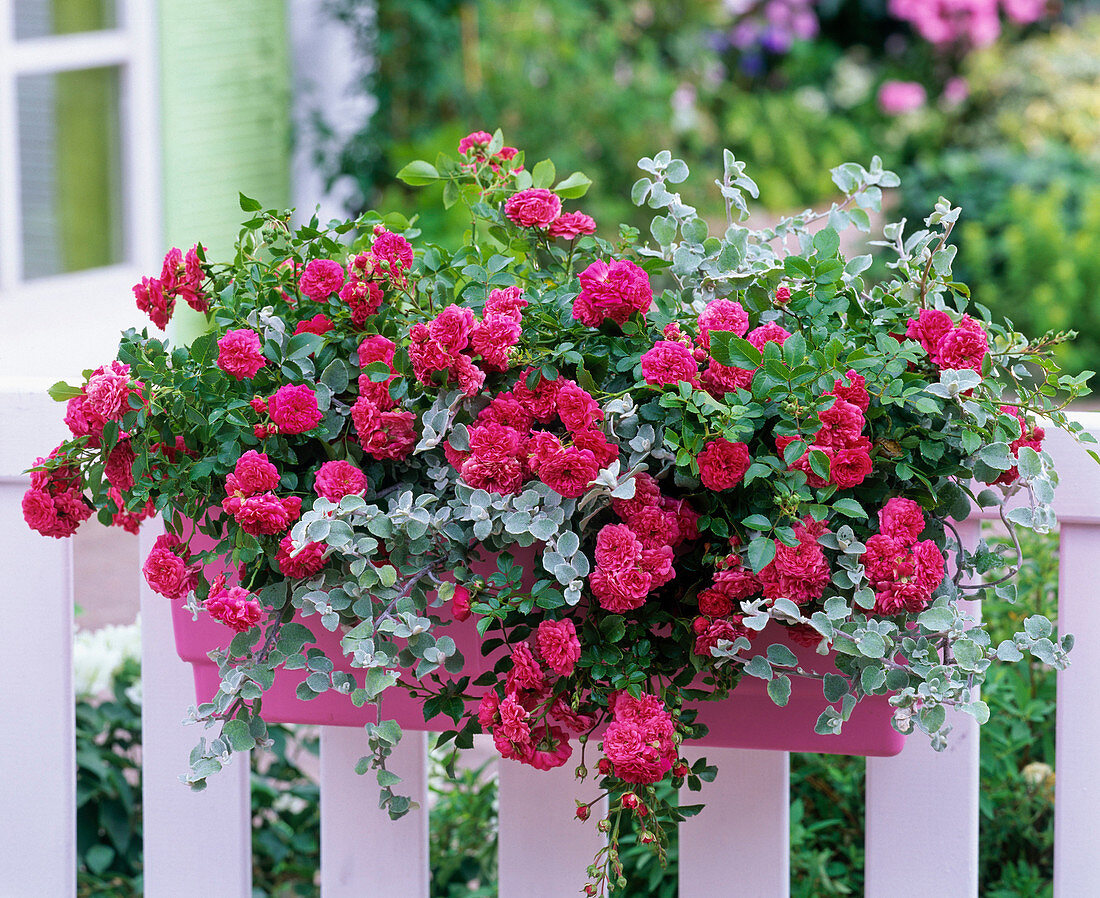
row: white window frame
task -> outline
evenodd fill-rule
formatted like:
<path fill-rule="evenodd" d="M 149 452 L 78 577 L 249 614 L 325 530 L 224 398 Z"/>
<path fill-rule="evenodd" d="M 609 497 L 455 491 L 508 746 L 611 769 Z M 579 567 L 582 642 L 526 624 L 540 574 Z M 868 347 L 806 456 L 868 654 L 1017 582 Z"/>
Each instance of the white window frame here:
<path fill-rule="evenodd" d="M 107 360 L 88 358 L 89 351 L 109 351 L 108 337 L 123 324 L 141 325 L 128 290 L 144 274 L 158 274 L 162 249 L 160 155 L 154 0 L 117 0 L 118 23 L 113 29 L 16 40 L 14 29 L 13 0 L 0 0 L 0 379 L 26 370 L 49 377 L 55 371 L 65 374 Z M 24 75 L 54 73 L 117 66 L 120 73 L 120 136 L 122 179 L 123 261 L 108 266 L 29 280 L 23 278 L 22 215 L 16 95 L 17 78 Z M 41 331 L 51 328 L 49 341 Z"/>

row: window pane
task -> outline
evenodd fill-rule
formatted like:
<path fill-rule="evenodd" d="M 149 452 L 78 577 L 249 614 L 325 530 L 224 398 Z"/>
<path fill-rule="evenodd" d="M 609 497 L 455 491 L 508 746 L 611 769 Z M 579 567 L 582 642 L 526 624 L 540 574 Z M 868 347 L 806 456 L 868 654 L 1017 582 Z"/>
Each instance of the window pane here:
<path fill-rule="evenodd" d="M 111 67 L 20 77 L 17 82 L 17 96 L 24 277 L 28 279 L 103 266 L 124 260 L 120 149 L 119 68 Z"/>
<path fill-rule="evenodd" d="M 15 39 L 26 39 L 54 35 L 114 28 L 118 23 L 117 19 L 116 0 L 15 0 L 13 7 Z"/>

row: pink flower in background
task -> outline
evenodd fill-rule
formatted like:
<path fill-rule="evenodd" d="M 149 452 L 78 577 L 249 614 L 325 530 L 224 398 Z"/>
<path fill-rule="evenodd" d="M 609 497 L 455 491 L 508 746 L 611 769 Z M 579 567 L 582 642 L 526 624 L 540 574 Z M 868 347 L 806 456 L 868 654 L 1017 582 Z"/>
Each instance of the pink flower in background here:
<path fill-rule="evenodd" d="M 774 342 L 782 346 L 791 334 L 786 329 L 774 322 L 768 322 L 755 328 L 747 334 L 746 340 L 761 352 L 767 343 Z"/>
<path fill-rule="evenodd" d="M 592 217 L 579 211 L 562 213 L 562 214 L 548 225 L 547 231 L 551 237 L 572 240 L 581 235 L 589 235 L 595 233 L 596 223 Z"/>
<path fill-rule="evenodd" d="M 367 487 L 367 476 L 356 466 L 344 460 L 331 460 L 321 465 L 316 474 L 314 488 L 317 495 L 335 502 L 348 495 L 362 495 Z"/>
<path fill-rule="evenodd" d="M 324 301 L 331 295 L 339 292 L 345 281 L 345 273 L 343 267 L 337 262 L 327 259 L 313 259 L 307 263 L 299 280 L 299 287 L 302 293 L 315 301 Z"/>
<path fill-rule="evenodd" d="M 259 334 L 249 329 L 231 329 L 218 340 L 219 354 L 217 365 L 227 373 L 239 380 L 253 377 L 266 365 L 267 361 L 262 352 L 262 346 Z"/>
<path fill-rule="evenodd" d="M 547 228 L 561 213 L 561 199 L 551 191 L 543 188 L 530 188 L 518 192 L 510 197 L 505 204 L 505 214 L 514 223 L 525 228 Z"/>
<path fill-rule="evenodd" d="M 321 422 L 323 415 L 319 409 L 315 392 L 310 386 L 304 385 L 283 385 L 268 400 L 268 413 L 280 432 L 294 434 L 307 432 L 315 427 Z"/>
<path fill-rule="evenodd" d="M 1031 24 L 1042 18 L 1046 14 L 1048 7 L 1048 0 L 1001 0 L 1006 15 L 1015 22 L 1019 24 Z"/>
<path fill-rule="evenodd" d="M 927 103 L 927 92 L 920 83 L 909 81 L 890 80 L 883 83 L 878 92 L 878 105 L 885 114 L 895 116 L 910 113 L 920 109 Z"/>
<path fill-rule="evenodd" d="M 946 81 L 943 88 L 941 96 L 942 102 L 949 108 L 953 109 L 958 107 L 968 99 L 970 92 L 969 83 L 963 76 L 953 76 Z"/>

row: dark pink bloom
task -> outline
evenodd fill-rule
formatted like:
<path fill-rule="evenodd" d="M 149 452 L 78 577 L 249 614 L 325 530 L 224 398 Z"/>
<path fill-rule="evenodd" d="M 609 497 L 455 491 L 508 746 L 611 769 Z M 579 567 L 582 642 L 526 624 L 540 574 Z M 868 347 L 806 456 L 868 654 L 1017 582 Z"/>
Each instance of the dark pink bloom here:
<path fill-rule="evenodd" d="M 244 632 L 260 623 L 262 615 L 262 606 L 256 597 L 240 586 L 225 588 L 225 575 L 219 575 L 211 585 L 210 593 L 204 603 L 205 608 L 212 618 L 221 622 L 237 632 Z"/>
<path fill-rule="evenodd" d="M 653 347 L 641 356 L 641 365 L 643 376 L 648 384 L 657 385 L 674 385 L 684 382 L 694 385 L 698 379 L 698 365 L 690 349 L 679 342 L 663 340 L 656 342 Z"/>
<path fill-rule="evenodd" d="M 708 304 L 704 311 L 697 318 L 699 337 L 703 347 L 709 351 L 710 347 L 710 331 L 727 331 L 743 337 L 748 329 L 749 320 L 748 315 L 741 304 L 735 301 L 724 299 L 716 299 Z"/>
<path fill-rule="evenodd" d="M 581 649 L 573 621 L 567 618 L 559 621 L 544 620 L 540 622 L 537 632 L 537 641 L 539 652 L 552 670 L 562 676 L 569 676 L 580 657 Z"/>
<path fill-rule="evenodd" d="M 302 293 L 315 301 L 326 301 L 330 295 L 338 293 L 345 282 L 345 271 L 339 263 L 328 259 L 312 259 L 306 265 L 299 280 L 299 288 Z"/>
<path fill-rule="evenodd" d="M 218 340 L 219 354 L 217 363 L 220 368 L 239 380 L 254 377 L 258 371 L 266 365 L 267 361 L 263 354 L 260 335 L 250 329 L 231 329 Z"/>
<path fill-rule="evenodd" d="M 677 749 L 674 739 L 675 729 L 671 716 L 657 697 L 645 692 L 638 700 L 622 692 L 616 699 L 613 711 L 614 719 L 605 732 L 603 739 L 604 754 L 613 765 L 615 776 L 627 782 L 640 783 L 653 783 L 661 780 L 671 768 L 677 757 Z"/>
<path fill-rule="evenodd" d="M 769 322 L 759 326 L 748 333 L 747 340 L 757 349 L 762 351 L 767 342 L 774 342 L 782 346 L 791 334 L 782 327 L 774 322 Z"/>
<path fill-rule="evenodd" d="M 911 545 L 915 543 L 926 524 L 922 508 L 919 504 L 912 500 L 900 497 L 890 498 L 878 514 L 880 534 L 889 536 L 900 541 L 902 545 Z"/>
<path fill-rule="evenodd" d="M 565 497 L 578 498 L 584 495 L 590 484 L 600 472 L 594 455 L 591 451 L 570 447 L 565 448 L 545 459 L 540 465 L 538 475 L 540 480 Z"/>
<path fill-rule="evenodd" d="M 483 156 L 485 149 L 489 146 L 492 141 L 492 135 L 484 131 L 477 131 L 469 134 L 460 140 L 458 146 L 458 153 L 465 155 L 472 151 L 479 156 Z"/>
<path fill-rule="evenodd" d="M 316 473 L 314 488 L 318 496 L 337 502 L 346 495 L 362 495 L 367 487 L 367 478 L 359 468 L 349 462 L 342 460 L 332 460 L 322 464 Z"/>
<path fill-rule="evenodd" d="M 278 428 L 280 432 L 294 434 L 303 433 L 313 429 L 322 421 L 323 415 L 319 409 L 315 392 L 309 385 L 283 385 L 268 400 L 268 412 L 273 422 Z"/>
<path fill-rule="evenodd" d="M 750 459 L 747 445 L 740 442 L 733 442 L 723 438 L 718 438 L 707 443 L 697 459 L 701 479 L 705 487 L 717 491 L 729 489 L 741 482 L 750 464 Z"/>
<path fill-rule="evenodd" d="M 178 539 L 170 534 L 163 534 L 158 537 L 143 566 L 142 570 L 147 583 L 152 590 L 172 600 L 182 599 L 195 587 L 195 574 L 180 555 L 180 551 L 186 551 Z"/>
<path fill-rule="evenodd" d="M 552 237 L 572 240 L 581 235 L 593 234 L 596 229 L 595 220 L 587 214 L 577 211 L 562 214 L 548 225 L 548 234 Z"/>
<path fill-rule="evenodd" d="M 253 450 L 248 450 L 237 461 L 233 472 L 227 475 L 225 486 L 227 495 L 248 496 L 273 490 L 277 487 L 279 480 L 278 470 L 269 460 L 267 455 Z"/>
<path fill-rule="evenodd" d="M 280 542 L 276 558 L 280 571 L 287 577 L 293 579 L 302 579 L 313 576 L 322 570 L 325 564 L 325 547 L 322 543 L 314 542 L 309 542 L 299 551 L 295 554 L 292 537 L 288 533 Z"/>
<path fill-rule="evenodd" d="M 518 192 L 509 198 L 505 204 L 505 214 L 514 223 L 525 228 L 546 228 L 561 214 L 561 199 L 551 191 L 543 188 L 530 188 Z"/>
<path fill-rule="evenodd" d="M 139 310 L 147 314 L 153 323 L 162 330 L 166 328 L 174 310 L 175 298 L 167 296 L 159 279 L 147 277 L 143 277 L 140 283 L 131 288 Z"/>
<path fill-rule="evenodd" d="M 318 313 L 309 319 L 300 321 L 296 326 L 294 333 L 296 335 L 303 333 L 311 333 L 317 335 L 323 335 L 333 330 L 334 326 L 333 322 L 327 316 L 322 313 Z"/>
<path fill-rule="evenodd" d="M 573 305 L 573 317 L 589 327 L 597 327 L 607 318 L 621 325 L 635 312 L 645 315 L 652 303 L 652 291 L 648 276 L 644 270 L 628 260 L 614 260 L 610 264 L 597 260 L 589 265 L 579 276 L 581 290 Z"/>

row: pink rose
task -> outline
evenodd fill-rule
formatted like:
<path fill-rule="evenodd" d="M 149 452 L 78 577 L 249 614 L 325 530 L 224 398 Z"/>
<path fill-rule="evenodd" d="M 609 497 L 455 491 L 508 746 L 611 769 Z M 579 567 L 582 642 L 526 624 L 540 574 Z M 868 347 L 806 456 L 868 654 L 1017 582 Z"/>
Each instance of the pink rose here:
<path fill-rule="evenodd" d="M 554 672 L 563 677 L 568 677 L 581 656 L 581 642 L 576 637 L 576 628 L 568 617 L 563 621 L 543 621 L 539 624 L 538 635 L 539 653 Z"/>
<path fill-rule="evenodd" d="M 652 291 L 648 276 L 644 270 L 628 260 L 614 260 L 610 264 L 597 260 L 589 265 L 579 276 L 581 290 L 573 305 L 573 317 L 589 327 L 597 327 L 607 318 L 622 326 L 635 311 L 645 316 L 652 303 Z"/>
<path fill-rule="evenodd" d="M 93 375 L 84 388 L 83 412 L 87 417 L 100 425 L 107 421 L 119 420 L 127 409 L 127 401 L 130 393 L 129 376 L 108 370 Z"/>
<path fill-rule="evenodd" d="M 546 229 L 561 213 L 561 199 L 551 191 L 543 188 L 530 188 L 518 192 L 509 198 L 505 204 L 505 214 L 514 223 L 525 228 L 537 227 Z"/>
<path fill-rule="evenodd" d="M 262 606 L 256 597 L 240 586 L 226 588 L 224 575 L 220 575 L 211 585 L 210 593 L 204 603 L 205 608 L 212 618 L 224 624 L 239 633 L 258 625 L 262 616 Z"/>
<path fill-rule="evenodd" d="M 390 365 L 392 371 L 392 364 L 396 350 L 396 344 L 381 335 L 374 335 L 363 340 L 360 345 L 358 351 L 359 366 L 364 368 L 373 362 L 380 361 Z"/>
<path fill-rule="evenodd" d="M 521 328 L 518 320 L 502 315 L 497 315 L 486 318 L 475 326 L 472 336 L 472 346 L 474 351 L 481 356 L 485 367 L 494 371 L 506 371 L 511 365 L 511 350 L 518 344 L 521 334 Z"/>
<path fill-rule="evenodd" d="M 322 464 L 316 473 L 314 489 L 318 496 L 337 503 L 346 495 L 362 495 L 367 487 L 367 477 L 358 467 L 344 460 L 332 460 Z"/>
<path fill-rule="evenodd" d="M 738 302 L 725 299 L 716 299 L 708 304 L 704 311 L 698 317 L 697 322 L 700 341 L 706 350 L 710 351 L 710 331 L 728 331 L 742 337 L 748 331 L 749 318 L 742 305 Z"/>
<path fill-rule="evenodd" d="M 341 300 L 348 305 L 352 313 L 352 324 L 357 328 L 363 328 L 368 318 L 379 310 L 384 298 L 381 288 L 373 282 L 361 280 L 353 277 L 340 291 L 339 295 Z"/>
<path fill-rule="evenodd" d="M 222 506 L 227 513 L 231 514 L 244 531 L 253 535 L 272 535 L 285 532 L 299 516 L 301 507 L 301 500 L 297 497 L 280 498 L 272 492 L 243 497 L 229 496 L 223 501 Z"/>
<path fill-rule="evenodd" d="M 709 489 L 717 491 L 729 489 L 741 482 L 750 465 L 750 459 L 747 444 L 739 442 L 732 442 L 721 437 L 707 443 L 697 458 L 701 482 Z"/>
<path fill-rule="evenodd" d="M 276 561 L 283 575 L 292 579 L 303 579 L 314 576 L 325 567 L 325 545 L 317 542 L 309 542 L 295 554 L 292 537 L 288 534 L 281 539 L 276 557 Z"/>
<path fill-rule="evenodd" d="M 595 548 L 595 557 L 597 565 L 606 572 L 611 573 L 634 569 L 642 557 L 643 545 L 632 530 L 627 524 L 608 524 L 601 528 L 597 536 Z"/>
<path fill-rule="evenodd" d="M 381 225 L 376 225 L 374 229 L 374 238 L 371 248 L 371 252 L 376 259 L 385 264 L 383 274 L 388 275 L 391 280 L 400 279 L 402 273 L 412 267 L 414 256 L 413 248 L 406 238 L 388 230 Z"/>
<path fill-rule="evenodd" d="M 158 537 L 143 566 L 142 570 L 147 583 L 152 590 L 172 600 L 183 599 L 194 587 L 194 575 L 177 551 L 181 546 L 180 540 L 170 534 L 163 534 Z"/>
<path fill-rule="evenodd" d="M 446 307 L 428 324 L 429 336 L 443 346 L 449 353 L 456 354 L 467 348 L 475 323 L 475 317 L 472 310 L 455 304 Z"/>
<path fill-rule="evenodd" d="M 452 613 L 456 621 L 466 621 L 471 615 L 471 605 L 469 592 L 465 586 L 456 584 L 452 598 Z M 495 695 L 495 693 L 487 693 L 487 695 Z"/>
<path fill-rule="evenodd" d="M 345 281 L 345 271 L 339 263 L 328 259 L 312 259 L 306 265 L 299 280 L 299 290 L 306 296 L 315 301 L 324 301 L 331 295 L 339 292 Z"/>
<path fill-rule="evenodd" d="M 317 335 L 323 335 L 333 330 L 334 326 L 332 320 L 322 313 L 318 313 L 308 320 L 299 321 L 294 331 L 294 335 L 305 333 L 311 333 Z"/>
<path fill-rule="evenodd" d="M 640 783 L 654 783 L 662 779 L 671 768 L 677 757 L 677 748 L 674 740 L 675 728 L 670 715 L 661 701 L 651 694 L 643 693 L 639 700 L 621 693 L 614 705 L 614 719 L 605 732 L 603 739 L 604 754 L 613 765 L 615 776 L 627 782 Z"/>
<path fill-rule="evenodd" d="M 319 409 L 316 395 L 313 389 L 306 385 L 283 385 L 268 400 L 268 413 L 281 433 L 299 434 L 312 430 L 322 421 L 323 415 Z"/>
<path fill-rule="evenodd" d="M 915 543 L 926 524 L 921 506 L 913 500 L 897 497 L 890 498 L 878 514 L 880 533 L 898 539 L 904 546 Z"/>
<path fill-rule="evenodd" d="M 965 315 L 963 321 L 944 336 L 940 342 L 936 362 L 943 369 L 970 369 L 980 373 L 984 359 L 988 352 L 988 336 L 982 327 L 973 319 Z"/>
<path fill-rule="evenodd" d="M 506 693 L 516 693 L 525 691 L 540 692 L 546 687 L 546 680 L 541 667 L 527 644 L 521 642 L 512 647 L 511 661 L 513 666 L 507 677 L 506 686 Z"/>
<path fill-rule="evenodd" d="M 653 347 L 641 356 L 641 365 L 643 376 L 648 384 L 657 385 L 675 385 L 681 382 L 696 385 L 698 378 L 698 365 L 690 349 L 681 343 L 666 340 L 656 341 Z"/>
<path fill-rule="evenodd" d="M 262 346 L 259 334 L 249 329 L 231 329 L 218 340 L 219 354 L 217 362 L 218 367 L 239 380 L 254 377 L 258 371 L 266 365 L 267 361 L 262 352 Z"/>
<path fill-rule="evenodd" d="M 571 431 L 587 429 L 604 418 L 604 413 L 593 396 L 573 381 L 559 377 L 555 400 L 556 411 L 563 424 Z"/>
<path fill-rule="evenodd" d="M 600 472 L 594 455 L 591 451 L 570 447 L 561 450 L 543 461 L 539 469 L 539 479 L 561 495 L 570 498 L 578 498 L 584 495 L 590 484 Z"/>
<path fill-rule="evenodd" d="M 488 319 L 502 316 L 518 322 L 521 320 L 522 310 L 527 307 L 528 302 L 523 296 L 523 288 L 516 286 L 505 288 L 499 288 L 491 290 L 485 302 L 483 313 L 483 319 Z"/>
<path fill-rule="evenodd" d="M 140 283 L 134 286 L 132 290 L 138 308 L 149 316 L 152 322 L 160 329 L 164 330 L 173 313 L 176 298 L 167 296 L 159 279 L 147 277 L 143 277 Z"/>
<path fill-rule="evenodd" d="M 225 488 L 228 495 L 248 496 L 270 491 L 275 489 L 279 482 L 279 474 L 277 468 L 269 460 L 268 456 L 255 450 L 248 450 L 237 461 L 233 472 L 226 476 Z"/>
<path fill-rule="evenodd" d="M 550 237 L 572 240 L 581 235 L 589 235 L 594 233 L 596 229 L 595 220 L 590 216 L 579 211 L 575 212 L 563 213 L 550 223 L 547 230 Z"/>
<path fill-rule="evenodd" d="M 471 151 L 474 151 L 475 155 L 484 156 L 484 150 L 489 146 L 492 141 L 492 135 L 484 131 L 477 131 L 469 134 L 460 140 L 458 146 L 458 152 L 464 156 Z"/>
<path fill-rule="evenodd" d="M 769 342 L 774 342 L 782 346 L 791 334 L 782 327 L 774 322 L 770 322 L 761 325 L 749 332 L 746 339 L 758 350 L 762 352 L 765 345 Z"/>

